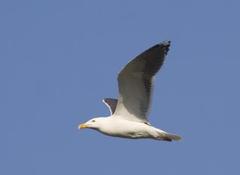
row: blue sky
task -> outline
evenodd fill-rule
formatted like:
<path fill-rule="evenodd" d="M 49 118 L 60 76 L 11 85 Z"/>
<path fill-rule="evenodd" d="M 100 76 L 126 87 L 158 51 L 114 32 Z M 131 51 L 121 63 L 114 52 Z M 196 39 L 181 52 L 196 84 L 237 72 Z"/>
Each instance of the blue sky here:
<path fill-rule="evenodd" d="M 0 173 L 5 175 L 20 174 L 26 175 L 107 174 L 162 174 L 167 175 L 178 174 L 212 175 L 239 174 L 240 148 L 239 134 L 240 112 L 240 83 L 239 79 L 240 73 L 239 34 L 240 28 L 239 19 L 240 13 L 239 9 L 240 3 L 232 0 L 172 1 L 112 1 L 108 0 L 96 1 L 91 0 L 79 1 L 75 0 L 63 1 L 51 0 L 31 1 L 1 0 L 0 5 L 0 129 L 1 140 L 0 145 Z M 116 77 L 121 68 L 131 59 L 146 49 L 163 40 L 172 40 L 172 45 L 165 64 L 155 79 L 155 84 L 152 110 L 150 114 L 150 120 L 153 125 L 162 129 L 179 134 L 183 137 L 183 141 L 170 143 L 147 140 L 132 140 L 108 137 L 91 130 L 78 131 L 76 126 L 94 116 L 101 116 L 108 115 L 108 110 L 101 101 L 103 97 L 116 97 L 118 93 Z"/>

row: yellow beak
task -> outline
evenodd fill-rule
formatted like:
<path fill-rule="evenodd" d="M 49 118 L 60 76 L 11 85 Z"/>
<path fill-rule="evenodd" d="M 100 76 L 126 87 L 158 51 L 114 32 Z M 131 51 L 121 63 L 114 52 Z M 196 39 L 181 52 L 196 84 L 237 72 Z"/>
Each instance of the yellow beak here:
<path fill-rule="evenodd" d="M 77 127 L 80 129 L 88 128 L 88 126 L 84 123 L 82 124 L 81 124 Z"/>

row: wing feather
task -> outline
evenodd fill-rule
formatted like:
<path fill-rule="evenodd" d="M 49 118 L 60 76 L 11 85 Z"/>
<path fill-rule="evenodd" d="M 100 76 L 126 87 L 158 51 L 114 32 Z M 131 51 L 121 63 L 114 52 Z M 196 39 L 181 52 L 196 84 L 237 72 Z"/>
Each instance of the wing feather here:
<path fill-rule="evenodd" d="M 164 61 L 166 55 L 169 49 L 170 41 L 166 41 L 152 47 L 141 54 L 127 64 L 119 74 L 118 77 L 119 96 L 118 101 L 116 108 L 115 115 L 124 118 L 128 120 L 143 122 L 148 122 L 147 118 L 149 110 L 151 100 L 152 88 L 153 85 L 152 80 L 154 76 L 160 69 Z"/>
<path fill-rule="evenodd" d="M 115 111 L 117 104 L 118 100 L 117 99 L 109 98 L 105 98 L 102 100 L 104 104 L 108 107 L 109 110 L 111 115 L 113 115 Z"/>

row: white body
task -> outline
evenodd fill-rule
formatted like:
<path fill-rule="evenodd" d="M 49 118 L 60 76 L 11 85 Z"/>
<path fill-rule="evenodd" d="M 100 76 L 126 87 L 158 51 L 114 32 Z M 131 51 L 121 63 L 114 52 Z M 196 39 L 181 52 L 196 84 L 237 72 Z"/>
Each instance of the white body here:
<path fill-rule="evenodd" d="M 106 121 L 105 119 L 104 122 L 105 127 L 101 127 L 100 126 L 99 131 L 107 135 L 116 136 L 116 137 L 139 138 L 149 138 L 149 137 L 153 138 L 157 138 L 159 134 L 159 132 L 166 133 L 163 131 L 148 125 L 144 123 L 137 122 L 120 119 L 117 118 L 112 116 L 113 117 L 106 117 Z"/>
<path fill-rule="evenodd" d="M 129 138 L 133 139 L 142 138 L 153 138 L 151 139 L 170 141 L 175 140 L 179 140 L 180 138 L 179 136 L 172 134 L 170 134 L 164 131 L 145 123 L 133 121 L 122 119 L 122 117 L 113 115 L 114 116 L 104 117 L 100 117 L 92 119 L 87 122 L 82 127 L 80 124 L 80 128 L 84 128 L 85 127 L 97 130 L 106 135 L 117 137 Z"/>

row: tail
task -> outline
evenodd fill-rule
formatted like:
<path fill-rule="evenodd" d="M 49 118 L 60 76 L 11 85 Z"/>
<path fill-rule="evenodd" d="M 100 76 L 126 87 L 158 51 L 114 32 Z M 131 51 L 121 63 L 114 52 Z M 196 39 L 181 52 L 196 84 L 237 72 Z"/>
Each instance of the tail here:
<path fill-rule="evenodd" d="M 155 139 L 159 140 L 170 141 L 168 142 L 174 141 L 178 141 L 182 138 L 180 136 L 173 134 L 172 134 L 165 132 L 159 132 L 159 134 L 157 138 Z"/>

